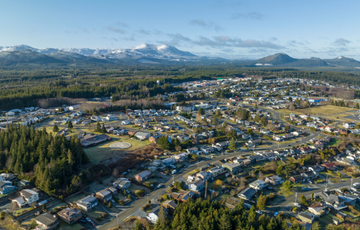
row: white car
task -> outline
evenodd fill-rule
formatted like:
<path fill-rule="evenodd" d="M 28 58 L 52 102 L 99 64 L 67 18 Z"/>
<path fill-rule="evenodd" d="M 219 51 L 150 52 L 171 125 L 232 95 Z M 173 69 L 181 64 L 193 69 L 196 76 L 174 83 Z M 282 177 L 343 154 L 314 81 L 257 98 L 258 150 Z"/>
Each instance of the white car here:
<path fill-rule="evenodd" d="M 301 205 L 299 203 L 295 203 L 294 201 L 293 205 L 297 207 L 301 208 Z"/>

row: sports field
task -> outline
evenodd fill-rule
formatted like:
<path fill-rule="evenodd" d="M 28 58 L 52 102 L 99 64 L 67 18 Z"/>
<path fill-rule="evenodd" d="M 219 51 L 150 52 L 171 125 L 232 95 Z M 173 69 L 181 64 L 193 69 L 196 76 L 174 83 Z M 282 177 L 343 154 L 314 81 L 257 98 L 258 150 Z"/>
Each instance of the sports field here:
<path fill-rule="evenodd" d="M 111 134 L 112 140 L 96 146 L 95 147 L 85 148 L 84 149 L 85 152 L 89 158 L 91 162 L 97 162 L 111 157 L 115 155 L 113 154 L 118 154 L 123 152 L 132 150 L 143 147 L 150 144 L 151 142 L 147 140 L 143 141 L 138 140 L 135 138 L 130 138 L 127 136 L 119 136 L 112 135 Z M 117 150 L 111 149 L 110 145 L 118 141 L 130 143 L 131 147 L 127 149 L 123 150 Z"/>

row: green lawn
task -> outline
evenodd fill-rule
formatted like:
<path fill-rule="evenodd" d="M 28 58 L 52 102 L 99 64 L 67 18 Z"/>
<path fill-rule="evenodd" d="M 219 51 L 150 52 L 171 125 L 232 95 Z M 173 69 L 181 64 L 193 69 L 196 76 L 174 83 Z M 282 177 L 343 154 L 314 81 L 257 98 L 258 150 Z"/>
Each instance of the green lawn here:
<path fill-rule="evenodd" d="M 88 148 L 84 148 L 85 153 L 86 153 L 90 160 L 90 161 L 95 163 L 102 160 L 110 158 L 115 154 L 122 153 L 122 152 L 132 150 L 143 147 L 150 144 L 151 142 L 147 140 L 143 141 L 138 140 L 135 138 L 130 138 L 127 136 L 119 136 L 111 135 L 112 139 L 112 140 L 96 146 Z M 110 145 L 115 142 L 119 142 L 119 141 L 123 142 L 127 142 L 131 144 L 133 146 L 128 149 L 122 150 L 118 150 L 112 149 L 111 150 Z"/>
<path fill-rule="evenodd" d="M 85 228 L 80 224 L 78 223 L 75 223 L 71 225 L 67 224 L 67 223 L 60 219 L 58 219 L 59 223 L 59 228 L 57 229 L 62 230 L 76 230 Z"/>
<path fill-rule="evenodd" d="M 29 207 L 27 208 L 19 209 L 15 211 L 14 211 L 13 215 L 16 216 L 18 216 L 26 212 L 30 211 L 34 209 L 33 207 Z"/>

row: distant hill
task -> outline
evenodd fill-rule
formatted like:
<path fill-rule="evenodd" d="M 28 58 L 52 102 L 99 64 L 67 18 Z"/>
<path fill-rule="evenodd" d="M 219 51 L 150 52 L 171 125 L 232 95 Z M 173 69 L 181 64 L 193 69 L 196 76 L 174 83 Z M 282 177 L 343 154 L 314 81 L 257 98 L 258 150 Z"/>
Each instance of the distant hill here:
<path fill-rule="evenodd" d="M 281 53 L 277 53 L 277 54 L 272 55 L 247 63 L 252 66 L 257 67 L 265 66 L 270 67 L 270 66 L 279 67 L 313 67 L 324 66 L 328 66 L 328 65 L 324 60 L 316 58 L 304 59 L 299 59 L 293 58 L 286 54 Z"/>
<path fill-rule="evenodd" d="M 333 59 L 324 59 L 324 61 L 331 65 L 338 67 L 360 67 L 360 62 L 354 59 L 341 56 L 338 57 Z"/>
<path fill-rule="evenodd" d="M 173 46 L 165 45 L 144 44 L 132 48 L 120 49 L 79 48 L 67 48 L 63 49 L 53 48 L 38 49 L 27 45 L 23 45 L 0 47 L 0 66 L 37 66 L 41 67 L 49 65 L 54 66 L 64 66 L 76 64 L 84 66 L 133 65 L 210 65 L 233 64 L 238 66 L 255 67 L 266 67 L 315 68 L 320 67 L 339 68 L 360 68 L 360 62 L 356 60 L 342 56 L 332 59 L 323 59 L 312 57 L 308 59 L 298 59 L 290 56 L 284 53 L 278 53 L 256 60 L 249 61 L 241 60 L 231 60 L 215 57 L 198 56 L 190 52 L 186 51 L 180 50 Z"/>

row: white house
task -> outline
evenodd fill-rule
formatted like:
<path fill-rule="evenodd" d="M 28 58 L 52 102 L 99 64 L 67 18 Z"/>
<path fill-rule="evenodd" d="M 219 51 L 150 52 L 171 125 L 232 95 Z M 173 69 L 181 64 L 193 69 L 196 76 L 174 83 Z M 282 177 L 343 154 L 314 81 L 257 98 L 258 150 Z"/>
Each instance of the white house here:
<path fill-rule="evenodd" d="M 147 139 L 151 136 L 150 133 L 141 132 L 137 132 L 135 135 L 135 137 L 142 141 Z"/>
<path fill-rule="evenodd" d="M 20 191 L 20 196 L 13 199 L 12 198 L 12 202 L 16 204 L 17 206 L 22 207 L 26 205 L 30 205 L 35 202 L 39 200 L 39 195 L 37 192 L 30 189 L 24 189 Z"/>
<path fill-rule="evenodd" d="M 258 179 L 260 180 L 257 180 L 251 183 L 250 186 L 251 187 L 254 189 L 258 190 L 262 190 L 264 188 L 268 185 L 265 181 Z"/>
<path fill-rule="evenodd" d="M 124 125 L 128 125 L 132 122 L 129 120 L 125 120 L 121 122 L 123 126 Z"/>
<path fill-rule="evenodd" d="M 72 105 L 74 106 L 69 106 L 69 110 L 71 110 L 72 111 L 80 108 L 80 105 Z"/>

